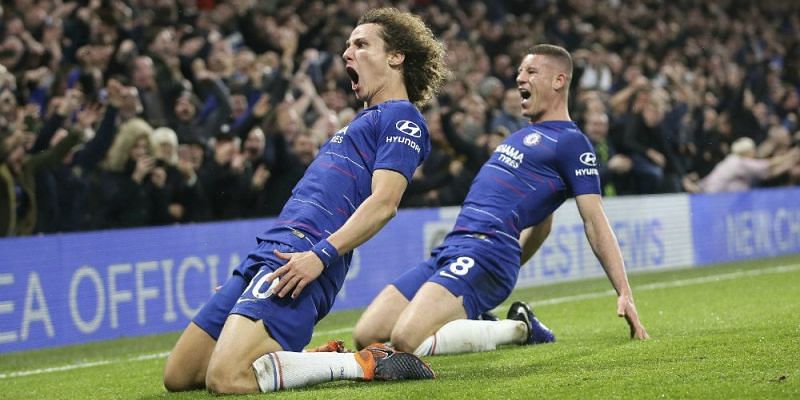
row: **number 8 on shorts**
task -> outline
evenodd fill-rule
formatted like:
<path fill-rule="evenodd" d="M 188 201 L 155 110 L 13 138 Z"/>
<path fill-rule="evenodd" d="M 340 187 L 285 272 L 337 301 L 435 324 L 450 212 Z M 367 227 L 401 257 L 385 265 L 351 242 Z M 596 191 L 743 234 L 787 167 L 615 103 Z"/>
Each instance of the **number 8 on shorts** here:
<path fill-rule="evenodd" d="M 475 264 L 474 258 L 463 256 L 458 258 L 453 262 L 449 266 L 449 271 L 458 276 L 462 276 L 466 275 L 469 271 Z"/>

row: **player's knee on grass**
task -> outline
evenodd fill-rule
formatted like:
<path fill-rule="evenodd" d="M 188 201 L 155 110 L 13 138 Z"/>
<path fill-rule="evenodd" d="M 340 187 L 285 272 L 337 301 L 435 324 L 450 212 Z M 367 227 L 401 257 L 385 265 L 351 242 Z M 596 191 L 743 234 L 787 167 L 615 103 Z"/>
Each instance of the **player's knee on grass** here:
<path fill-rule="evenodd" d="M 392 332 L 390 340 L 394 348 L 403 352 L 414 353 L 415 351 L 429 335 L 425 335 L 414 329 L 411 329 L 407 326 L 396 325 Z"/>
<path fill-rule="evenodd" d="M 381 327 L 377 327 L 368 321 L 359 320 L 353 331 L 353 338 L 356 348 L 359 350 L 364 348 L 375 342 L 383 342 L 389 339 L 389 333 L 383 334 L 379 331 Z"/>
<path fill-rule="evenodd" d="M 363 328 L 359 329 L 359 325 L 356 325 L 353 332 L 353 338 L 356 349 L 360 350 L 372 343 L 372 339 L 375 336 L 370 334 L 371 333 L 364 329 Z"/>
<path fill-rule="evenodd" d="M 185 348 L 177 347 L 173 349 L 166 362 L 163 373 L 163 382 L 165 389 L 171 392 L 185 391 L 199 389 L 205 387 L 206 365 L 202 359 L 193 359 L 182 352 Z"/>
<path fill-rule="evenodd" d="M 175 392 L 191 390 L 202 388 L 204 385 L 204 376 L 199 378 L 199 379 L 187 370 L 182 370 L 168 363 L 164 370 L 163 383 L 166 390 L 171 392 Z"/>
<path fill-rule="evenodd" d="M 211 393 L 218 394 L 236 394 L 257 392 L 257 384 L 254 391 L 255 379 L 254 374 L 249 365 L 245 367 L 236 363 L 214 362 L 212 361 L 208 368 L 205 379 L 205 386 Z"/>

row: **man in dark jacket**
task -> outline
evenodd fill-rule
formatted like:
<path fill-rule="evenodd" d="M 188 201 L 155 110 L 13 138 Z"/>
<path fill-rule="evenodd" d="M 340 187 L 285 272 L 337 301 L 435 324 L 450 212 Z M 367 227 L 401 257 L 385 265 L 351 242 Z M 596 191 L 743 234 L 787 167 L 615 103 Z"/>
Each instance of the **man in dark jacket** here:
<path fill-rule="evenodd" d="M 631 171 L 633 164 L 632 160 L 627 156 L 623 154 L 619 154 L 613 144 L 608 138 L 609 120 L 607 114 L 600 112 L 591 112 L 586 115 L 584 123 L 584 130 L 595 150 L 597 157 L 597 166 L 600 176 L 602 192 L 604 196 L 614 196 L 620 194 L 630 194 L 632 189 L 631 186 Z"/>

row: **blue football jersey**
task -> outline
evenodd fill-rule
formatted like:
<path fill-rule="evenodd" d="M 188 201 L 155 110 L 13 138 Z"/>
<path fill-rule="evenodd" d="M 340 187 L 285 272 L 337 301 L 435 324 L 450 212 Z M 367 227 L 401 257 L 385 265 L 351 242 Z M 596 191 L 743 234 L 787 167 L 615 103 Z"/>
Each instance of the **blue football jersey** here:
<path fill-rule="evenodd" d="M 427 127 L 422 115 L 412 103 L 403 99 L 385 102 L 362 110 L 349 125 L 336 132 L 320 150 L 318 156 L 307 169 L 302 179 L 298 182 L 273 227 L 258 237 L 262 240 L 282 241 L 287 227 L 297 229 L 312 237 L 314 242 L 327 237 L 341 227 L 357 208 L 371 193 L 372 175 L 375 170 L 382 169 L 393 170 L 402 174 L 410 181 L 416 168 L 422 163 L 430 151 L 430 141 Z"/>
<path fill-rule="evenodd" d="M 445 240 L 445 244 L 455 241 L 467 234 L 485 235 L 492 243 L 491 249 L 501 254 L 518 256 L 520 249 L 518 240 L 522 230 L 539 223 L 559 207 L 567 198 L 583 194 L 600 194 L 600 186 L 595 154 L 590 142 L 573 121 L 547 121 L 526 126 L 513 134 L 497 147 L 488 161 L 484 164 L 474 180 L 452 231 Z"/>
<path fill-rule="evenodd" d="M 323 270 L 321 275 L 307 286 L 296 300 L 263 294 L 266 288 L 247 285 L 264 285 L 265 276 L 286 263 L 272 252 L 301 252 L 309 249 L 320 240 L 338 230 L 371 193 L 373 172 L 379 169 L 394 170 L 410 181 L 415 170 L 427 156 L 430 150 L 430 139 L 423 115 L 408 101 L 397 100 L 385 102 L 361 111 L 349 125 L 336 132 L 322 148 L 293 191 L 273 226 L 258 236 L 259 244 L 239 265 L 221 290 L 214 295 L 193 320 L 202 329 L 214 338 L 218 337 L 229 313 L 244 315 L 254 320 L 263 320 L 272 336 L 285 350 L 301 351 L 311 338 L 314 325 L 330 311 L 347 274 L 352 253 L 344 254 Z"/>

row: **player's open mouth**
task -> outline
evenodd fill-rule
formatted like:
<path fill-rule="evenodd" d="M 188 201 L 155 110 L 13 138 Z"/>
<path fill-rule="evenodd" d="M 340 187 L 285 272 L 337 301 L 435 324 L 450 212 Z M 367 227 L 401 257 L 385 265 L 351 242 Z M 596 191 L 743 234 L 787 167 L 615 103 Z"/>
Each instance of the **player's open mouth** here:
<path fill-rule="evenodd" d="M 346 67 L 346 71 L 349 76 L 351 80 L 351 84 L 354 91 L 357 88 L 359 80 L 359 76 L 355 69 L 351 67 Z"/>
<path fill-rule="evenodd" d="M 527 108 L 527 107 L 529 103 L 529 99 L 531 98 L 532 94 L 528 89 L 520 88 L 518 88 L 521 98 L 521 105 L 523 109 Z"/>

